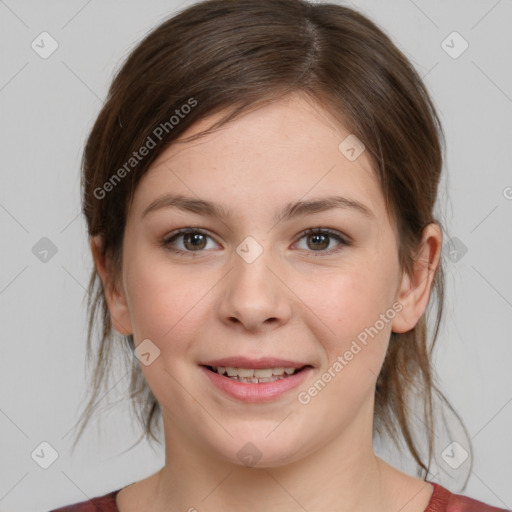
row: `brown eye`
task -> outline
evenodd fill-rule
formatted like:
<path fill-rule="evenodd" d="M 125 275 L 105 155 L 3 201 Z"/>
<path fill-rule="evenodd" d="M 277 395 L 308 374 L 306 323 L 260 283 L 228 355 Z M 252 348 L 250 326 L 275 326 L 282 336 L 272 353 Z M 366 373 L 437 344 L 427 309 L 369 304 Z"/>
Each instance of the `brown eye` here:
<path fill-rule="evenodd" d="M 314 256 L 327 255 L 334 253 L 351 244 L 350 241 L 342 237 L 338 232 L 327 229 L 315 228 L 304 232 L 299 240 L 306 239 L 306 250 L 309 254 L 313 253 Z M 181 230 L 168 237 L 161 242 L 163 246 L 174 252 L 182 254 L 200 253 L 208 249 L 208 239 L 213 240 L 207 233 L 198 229 L 188 228 L 190 229 Z M 332 241 L 338 242 L 332 247 Z"/>
<path fill-rule="evenodd" d="M 329 245 L 329 235 L 321 234 L 314 234 L 306 236 L 309 242 L 308 243 L 308 247 L 312 249 L 326 249 Z"/>
<path fill-rule="evenodd" d="M 188 233 L 183 235 L 184 245 L 188 250 L 203 249 L 206 244 L 206 239 L 205 235 L 198 233 Z"/>
<path fill-rule="evenodd" d="M 310 229 L 304 232 L 299 240 L 306 239 L 306 249 L 308 252 L 330 254 L 339 250 L 346 246 L 350 245 L 350 242 L 342 237 L 339 233 L 328 229 L 314 228 L 315 229 Z M 337 245 L 335 244 L 332 248 L 332 242 L 333 240 L 337 241 Z"/>
<path fill-rule="evenodd" d="M 186 253 L 201 252 L 207 248 L 208 240 L 212 238 L 201 230 L 195 229 L 188 229 L 186 230 L 181 230 L 162 241 L 162 245 L 175 252 L 180 253 Z M 176 246 L 180 244 L 180 248 Z M 176 242 L 182 242 L 179 244 Z"/>

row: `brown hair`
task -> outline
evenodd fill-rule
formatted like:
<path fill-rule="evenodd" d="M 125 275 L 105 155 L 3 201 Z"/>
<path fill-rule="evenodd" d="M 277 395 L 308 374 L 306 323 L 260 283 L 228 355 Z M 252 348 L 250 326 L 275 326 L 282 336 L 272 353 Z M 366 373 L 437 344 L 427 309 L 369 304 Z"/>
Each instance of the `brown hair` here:
<path fill-rule="evenodd" d="M 295 92 L 302 92 L 328 111 L 363 142 L 375 168 L 398 239 L 400 268 L 410 274 L 424 227 L 436 221 L 433 214 L 443 162 L 444 135 L 437 113 L 422 80 L 404 55 L 374 23 L 353 9 L 335 4 L 310 3 L 304 0 L 207 0 L 191 6 L 156 27 L 133 50 L 115 76 L 106 101 L 89 135 L 83 157 L 82 198 L 89 236 L 101 235 L 101 252 L 110 264 L 111 278 L 116 282 L 122 267 L 122 243 L 126 218 L 137 184 L 159 154 L 199 119 L 222 111 L 228 113 L 211 128 L 187 140 L 195 140 L 244 113 Z M 403 334 L 393 333 L 375 391 L 374 433 L 388 433 L 397 446 L 401 434 L 426 480 L 430 468 L 434 439 L 433 395 L 434 391 L 460 419 L 436 385 L 430 360 L 442 318 L 444 294 L 443 264 L 442 259 L 434 277 L 432 294 L 438 306 L 431 346 L 427 347 L 427 311 L 412 330 Z M 91 392 L 76 443 L 91 416 L 103 384 L 105 390 L 114 347 L 121 346 L 131 368 L 130 395 L 132 407 L 144 427 L 144 435 L 157 440 L 152 430 L 161 410 L 132 354 L 135 347 L 132 335 L 120 343 L 112 326 L 101 280 L 94 268 L 89 282 L 87 358 L 96 360 Z M 428 436 L 428 468 L 422 459 L 411 427 L 409 406 L 416 385 L 423 402 L 423 420 Z M 95 355 L 92 346 L 92 332 L 96 316 L 101 314 L 102 336 Z M 151 139 L 155 146 L 143 158 L 132 161 L 133 155 Z"/>

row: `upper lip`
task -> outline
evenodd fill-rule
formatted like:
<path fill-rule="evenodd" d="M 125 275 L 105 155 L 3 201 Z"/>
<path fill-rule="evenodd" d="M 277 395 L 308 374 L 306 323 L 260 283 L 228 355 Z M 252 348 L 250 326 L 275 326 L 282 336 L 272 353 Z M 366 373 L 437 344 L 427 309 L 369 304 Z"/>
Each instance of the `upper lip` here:
<path fill-rule="evenodd" d="M 239 356 L 229 357 L 213 360 L 205 361 L 200 365 L 215 367 L 228 367 L 241 368 L 254 369 L 277 368 L 281 367 L 288 368 L 302 368 L 305 366 L 309 366 L 307 363 L 277 358 L 268 357 L 255 359 Z"/>

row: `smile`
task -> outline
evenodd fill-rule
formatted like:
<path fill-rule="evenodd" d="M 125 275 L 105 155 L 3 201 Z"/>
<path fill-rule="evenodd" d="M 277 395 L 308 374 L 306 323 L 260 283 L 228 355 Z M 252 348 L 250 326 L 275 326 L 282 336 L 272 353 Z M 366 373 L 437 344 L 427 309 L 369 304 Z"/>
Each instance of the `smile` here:
<path fill-rule="evenodd" d="M 234 366 L 200 365 L 200 369 L 207 378 L 211 389 L 231 398 L 245 402 L 269 402 L 285 396 L 288 392 L 302 384 L 313 371 L 313 367 L 309 365 L 297 364 L 297 366 L 281 366 L 261 367 L 261 364 L 254 364 L 260 368 Z"/>
<path fill-rule="evenodd" d="M 269 368 L 242 368 L 218 366 L 218 367 L 207 366 L 211 371 L 227 377 L 232 380 L 240 382 L 253 383 L 257 384 L 262 383 L 271 382 L 289 377 L 302 369 L 303 368 L 287 368 L 283 367 Z"/>

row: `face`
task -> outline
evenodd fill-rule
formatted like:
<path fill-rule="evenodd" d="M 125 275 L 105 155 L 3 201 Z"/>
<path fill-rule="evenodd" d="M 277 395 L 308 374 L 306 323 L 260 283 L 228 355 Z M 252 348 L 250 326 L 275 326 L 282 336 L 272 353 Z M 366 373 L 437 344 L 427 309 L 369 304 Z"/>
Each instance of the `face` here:
<path fill-rule="evenodd" d="M 302 96 L 292 96 L 236 119 L 213 134 L 190 143 L 176 143 L 161 154 L 138 185 L 127 220 L 124 242 L 121 293 L 108 301 L 117 331 L 131 334 L 150 364 L 140 364 L 148 384 L 163 410 L 166 433 L 200 446 L 210 456 L 240 464 L 245 455 L 256 457 L 267 467 L 297 460 L 330 443 L 349 443 L 355 447 L 371 438 L 374 389 L 392 330 L 407 330 L 413 326 L 426 302 L 407 309 L 411 326 L 404 327 L 403 303 L 398 302 L 407 286 L 399 269 L 396 235 L 387 213 L 382 194 L 365 151 L 357 159 L 340 143 L 350 134 L 318 106 Z M 249 375 L 251 368 L 261 370 L 253 376 L 280 377 L 272 382 L 245 383 L 213 372 L 205 366 L 242 368 L 235 375 Z M 188 208 L 170 204 L 155 206 L 155 201 L 169 194 L 214 204 L 215 215 L 197 203 Z M 217 120 L 217 116 L 198 122 L 183 135 L 187 136 L 203 130 Z M 343 198 L 315 207 L 289 207 L 295 204 L 334 198 Z M 288 377 L 281 368 L 303 368 Z"/>

